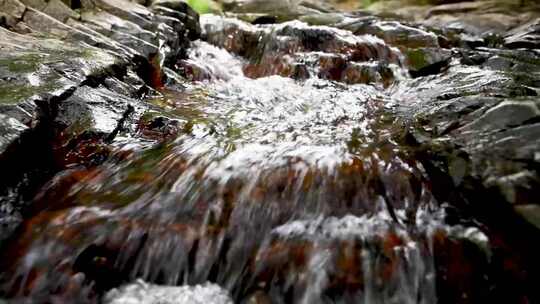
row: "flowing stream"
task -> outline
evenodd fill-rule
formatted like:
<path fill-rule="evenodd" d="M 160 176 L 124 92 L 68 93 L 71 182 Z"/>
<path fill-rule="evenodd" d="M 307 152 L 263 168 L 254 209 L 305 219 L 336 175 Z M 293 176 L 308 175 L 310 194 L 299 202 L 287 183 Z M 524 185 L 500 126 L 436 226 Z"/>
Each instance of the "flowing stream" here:
<path fill-rule="evenodd" d="M 91 168 L 74 167 L 60 173 L 40 192 L 35 202 L 54 202 L 26 222 L 14 244 L 3 256 L 11 276 L 3 278 L 2 289 L 25 304 L 52 296 L 52 303 L 76 303 L 97 302 L 105 291 L 136 279 L 160 285 L 195 285 L 210 282 L 221 286 L 236 303 L 437 303 L 437 264 L 448 262 L 436 251 L 457 250 L 460 243 L 467 243 L 485 260 L 489 259 L 489 239 L 477 227 L 448 222 L 445 204 L 436 199 L 422 163 L 418 161 L 413 150 L 400 140 L 403 129 L 396 114 L 398 110 L 397 87 L 408 80 L 401 52 L 378 38 L 322 26 L 309 26 L 296 21 L 278 25 L 249 26 L 232 19 L 210 16 L 201 19 L 205 40 L 196 41 L 176 72 L 191 80 L 182 87 L 167 87 L 147 101 L 153 105 L 140 128 L 142 138 L 117 137 L 114 152 L 104 164 Z M 156 140 L 152 129 L 170 130 L 167 140 Z M 454 261 L 471 267 L 466 257 Z"/>

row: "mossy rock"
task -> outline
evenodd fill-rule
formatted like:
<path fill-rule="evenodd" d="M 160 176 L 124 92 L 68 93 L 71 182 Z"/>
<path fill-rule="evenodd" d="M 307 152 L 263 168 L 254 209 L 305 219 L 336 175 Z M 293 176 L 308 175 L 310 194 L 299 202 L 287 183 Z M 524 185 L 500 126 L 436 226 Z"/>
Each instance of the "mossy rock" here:
<path fill-rule="evenodd" d="M 409 49 L 405 51 L 406 63 L 411 75 L 415 77 L 439 73 L 448 66 L 452 57 L 452 53 L 450 50 L 438 48 L 418 48 L 414 49 Z"/>

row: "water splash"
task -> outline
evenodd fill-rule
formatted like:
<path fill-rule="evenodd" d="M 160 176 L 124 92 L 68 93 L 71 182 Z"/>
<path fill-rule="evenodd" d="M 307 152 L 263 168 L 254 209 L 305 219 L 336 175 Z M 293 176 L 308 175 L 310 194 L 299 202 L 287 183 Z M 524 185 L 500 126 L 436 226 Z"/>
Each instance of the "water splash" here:
<path fill-rule="evenodd" d="M 142 141 L 136 143 L 116 141 L 117 150 L 103 165 L 93 168 L 73 168 L 58 175 L 37 197 L 36 203 L 47 207 L 26 223 L 5 256 L 9 277 L 4 279 L 3 290 L 12 296 L 32 300 L 55 297 L 61 301 L 96 302 L 104 291 L 139 278 L 149 282 L 169 285 L 202 284 L 209 281 L 226 288 L 235 301 L 263 298 L 273 302 L 324 303 L 436 303 L 435 246 L 446 246 L 449 239 L 475 243 L 480 248 L 486 248 L 487 237 L 474 228 L 446 225 L 443 211 L 434 197 L 423 167 L 393 136 L 400 128 L 388 110 L 389 92 L 385 89 L 393 80 L 374 77 L 366 82 L 350 83 L 344 77 L 347 66 L 336 77 L 341 60 L 379 67 L 393 65 L 399 70 L 400 52 L 372 36 L 357 37 L 346 31 L 294 22 L 274 27 L 255 27 L 216 16 L 204 21 L 208 42 L 195 42 L 188 59 L 179 63 L 181 73 L 193 80 L 183 91 L 165 90 L 162 96 L 149 101 L 155 105 L 155 116 L 176 126 L 173 138 L 157 144 L 141 126 Z M 307 65 L 305 79 L 284 73 L 280 64 L 257 75 L 252 74 L 253 61 L 280 55 L 299 55 L 290 63 Z M 325 54 L 339 58 L 324 67 Z M 313 43 L 312 37 L 333 38 Z M 244 43 L 256 43 L 259 47 L 251 48 Z"/>

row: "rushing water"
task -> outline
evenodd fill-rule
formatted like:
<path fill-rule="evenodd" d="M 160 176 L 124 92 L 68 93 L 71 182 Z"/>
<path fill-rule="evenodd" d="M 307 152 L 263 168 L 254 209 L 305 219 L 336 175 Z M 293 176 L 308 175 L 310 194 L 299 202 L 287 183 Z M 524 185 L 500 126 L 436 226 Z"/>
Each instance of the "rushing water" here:
<path fill-rule="evenodd" d="M 423 166 L 394 137 L 402 128 L 393 115 L 392 88 L 404 75 L 399 51 L 372 36 L 355 36 L 348 32 L 322 27 L 309 27 L 298 22 L 240 30 L 241 24 L 223 25 L 218 17 L 209 17 L 204 23 L 208 42 L 196 41 L 178 72 L 192 79 L 184 88 L 165 88 L 161 96 L 149 100 L 153 108 L 145 117 L 160 117 L 173 131 L 166 141 L 157 142 L 149 130 L 141 130 L 141 139 L 117 138 L 115 152 L 104 164 L 94 168 L 73 168 L 59 174 L 38 196 L 36 203 L 48 206 L 27 222 L 5 256 L 9 277 L 3 277 L 3 288 L 11 297 L 39 302 L 45 299 L 54 303 L 99 301 L 99 294 L 123 283 L 140 279 L 157 284 L 170 285 L 203 284 L 209 281 L 225 288 L 236 302 L 277 303 L 436 303 L 435 250 L 445 239 L 466 240 L 481 249 L 487 248 L 488 239 L 477 228 L 446 224 L 444 207 L 434 197 Z M 321 42 L 307 44 L 300 38 L 314 30 Z M 245 42 L 259 44 L 256 55 L 245 53 Z M 354 63 L 343 66 L 340 62 L 345 59 Z M 346 71 L 336 76 L 336 66 Z M 329 32 L 333 40 L 324 40 Z"/>

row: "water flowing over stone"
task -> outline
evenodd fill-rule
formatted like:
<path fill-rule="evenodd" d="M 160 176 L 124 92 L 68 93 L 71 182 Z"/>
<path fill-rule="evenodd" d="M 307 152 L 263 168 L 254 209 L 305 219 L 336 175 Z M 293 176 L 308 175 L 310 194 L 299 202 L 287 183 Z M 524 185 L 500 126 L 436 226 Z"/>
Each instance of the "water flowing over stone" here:
<path fill-rule="evenodd" d="M 116 290 L 109 291 L 105 297 L 104 303 L 111 304 L 182 304 L 186 303 L 201 304 L 231 304 L 233 303 L 226 292 L 215 285 L 208 284 L 204 285 L 177 287 L 170 286 L 166 287 L 150 285 L 141 280 L 135 283 L 128 285 Z"/>
<path fill-rule="evenodd" d="M 54 129 L 45 133 L 52 143 L 49 171 L 32 193 L 30 205 L 1 220 L 24 221 L 2 247 L 0 295 L 18 302 L 87 303 L 420 303 L 476 303 L 504 296 L 511 303 L 518 299 L 536 299 L 530 293 L 535 271 L 521 271 L 531 257 L 514 254 L 510 248 L 527 244 L 504 234 L 496 221 L 474 208 L 485 198 L 496 208 L 516 209 L 516 231 L 533 231 L 523 220 L 534 222 L 531 200 L 538 178 L 531 160 L 537 161 L 539 105 L 536 52 L 493 48 L 445 49 L 441 35 L 427 29 L 373 17 L 345 15 L 331 25 L 314 25 L 298 20 L 275 24 L 253 24 L 230 17 L 207 15 L 200 18 L 201 30 L 195 25 L 198 18 L 182 1 L 162 0 L 151 3 L 152 12 L 142 5 L 127 8 L 106 0 L 98 2 L 102 10 L 81 11 L 81 22 L 99 33 L 100 39 L 113 39 L 106 53 L 88 45 L 85 53 L 98 52 L 101 56 L 89 58 L 93 68 L 108 71 L 97 76 L 84 60 L 74 60 L 83 67 L 68 75 L 59 72 L 53 57 L 21 71 L 13 81 L 35 90 L 13 103 L 0 104 L 0 148 L 13 154 L 0 160 L 6 164 L 20 148 L 12 143 L 25 134 L 40 137 L 39 128 L 31 124 L 35 100 L 41 100 L 41 75 L 53 75 L 53 83 L 66 83 L 73 88 L 38 104 L 40 124 Z M 16 206 L 18 185 L 8 185 L 1 196 Z M 0 27 L 0 34 L 14 41 L 9 47 L 28 49 L 17 36 Z M 43 54 L 55 54 L 50 45 L 35 39 Z M 504 284 L 523 285 L 505 294 Z M 142 61 L 136 69 L 124 63 Z M 501 198 L 516 205 L 498 205 Z M 508 151 L 507 142 L 519 142 Z"/>

